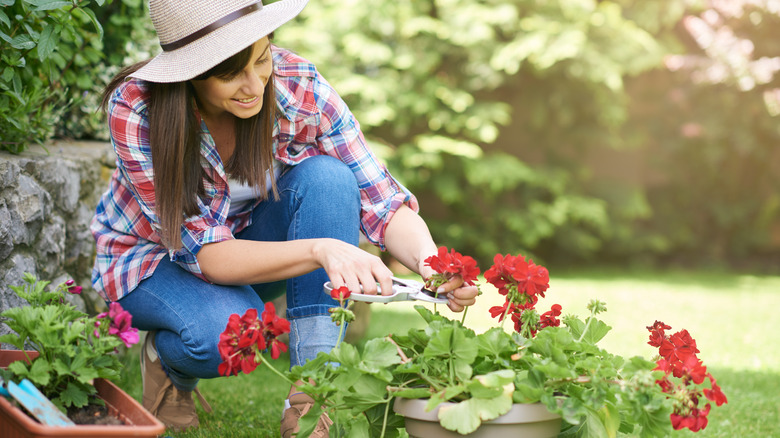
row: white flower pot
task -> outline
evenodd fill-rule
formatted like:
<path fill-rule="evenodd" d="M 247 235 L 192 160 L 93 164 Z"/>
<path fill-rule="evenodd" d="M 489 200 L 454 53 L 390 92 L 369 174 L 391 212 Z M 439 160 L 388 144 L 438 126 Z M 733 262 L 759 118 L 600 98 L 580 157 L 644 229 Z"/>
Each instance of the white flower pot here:
<path fill-rule="evenodd" d="M 476 431 L 467 435 L 462 435 L 456 432 L 445 429 L 439 424 L 438 415 L 439 407 L 449 405 L 453 403 L 443 403 L 431 412 L 425 412 L 426 399 L 410 399 L 396 398 L 394 405 L 394 411 L 398 414 L 405 417 L 406 430 L 411 438 L 459 438 L 465 436 L 476 438 L 553 438 L 558 436 L 561 428 L 561 417 L 548 411 L 542 403 L 528 404 L 514 404 L 510 411 L 494 420 L 484 421 Z"/>

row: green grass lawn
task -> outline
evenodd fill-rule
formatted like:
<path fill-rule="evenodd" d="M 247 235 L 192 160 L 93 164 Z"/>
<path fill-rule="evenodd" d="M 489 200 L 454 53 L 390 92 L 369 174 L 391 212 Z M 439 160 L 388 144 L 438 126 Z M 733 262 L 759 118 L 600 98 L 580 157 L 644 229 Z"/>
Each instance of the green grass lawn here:
<path fill-rule="evenodd" d="M 650 358 L 655 350 L 646 343 L 648 334 L 645 327 L 660 319 L 676 330 L 686 328 L 696 340 L 700 357 L 726 393 L 730 403 L 712 411 L 708 428 L 696 434 L 687 431 L 675 432 L 674 437 L 780 437 L 780 343 L 776 338 L 780 324 L 780 277 L 765 277 L 716 273 L 657 272 L 653 273 L 613 272 L 553 273 L 550 290 L 537 306 L 543 312 L 555 303 L 563 305 L 563 311 L 584 317 L 587 312 L 585 306 L 590 299 L 597 298 L 607 303 L 608 312 L 600 317 L 614 329 L 600 344 L 610 352 L 626 356 L 639 355 Z M 177 437 L 277 437 L 283 399 L 288 389 L 287 385 L 260 366 L 253 374 L 203 381 L 199 387 L 215 409 L 210 415 L 200 411 L 201 428 L 196 431 L 169 435 Z M 409 303 L 394 303 L 389 305 L 372 305 L 371 322 L 366 338 L 383 336 L 389 333 L 403 333 L 411 327 L 422 327 L 423 322 Z M 479 332 L 495 325 L 488 313 L 489 307 L 503 303 L 493 288 L 485 287 L 477 304 L 468 311 L 465 324 Z M 128 363 L 121 386 L 138 400 L 142 396 L 136 346 L 128 357 Z M 282 370 L 289 365 L 284 356 L 274 364 Z M 439 306 L 439 311 L 451 317 L 460 317 Z"/>

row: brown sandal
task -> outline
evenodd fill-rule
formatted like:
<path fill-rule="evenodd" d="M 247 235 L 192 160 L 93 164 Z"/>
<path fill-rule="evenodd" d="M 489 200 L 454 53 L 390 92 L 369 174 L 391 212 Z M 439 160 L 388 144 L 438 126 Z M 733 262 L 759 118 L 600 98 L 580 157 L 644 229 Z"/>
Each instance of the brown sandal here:
<path fill-rule="evenodd" d="M 314 400 L 308 395 L 304 393 L 296 393 L 289 397 L 285 403 L 290 405 L 285 407 L 282 417 L 280 430 L 282 438 L 289 438 L 299 431 L 299 419 L 307 413 L 314 404 Z M 326 413 L 323 413 L 310 437 L 317 438 L 329 438 L 329 427 L 333 423 Z"/>

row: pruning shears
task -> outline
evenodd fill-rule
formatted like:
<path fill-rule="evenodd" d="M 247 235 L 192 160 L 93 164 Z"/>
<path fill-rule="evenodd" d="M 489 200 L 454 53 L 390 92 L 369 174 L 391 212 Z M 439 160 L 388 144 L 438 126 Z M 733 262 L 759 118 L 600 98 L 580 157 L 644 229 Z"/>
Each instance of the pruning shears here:
<path fill-rule="evenodd" d="M 376 295 L 357 293 L 351 293 L 349 299 L 357 301 L 384 303 L 399 301 L 421 301 L 438 304 L 445 304 L 449 301 L 446 297 L 442 296 L 437 297 L 436 293 L 425 288 L 423 283 L 413 280 L 403 279 L 392 277 L 393 293 L 389 295 L 381 295 L 381 289 Z M 331 282 L 324 283 L 324 293 L 329 296 L 334 287 Z"/>

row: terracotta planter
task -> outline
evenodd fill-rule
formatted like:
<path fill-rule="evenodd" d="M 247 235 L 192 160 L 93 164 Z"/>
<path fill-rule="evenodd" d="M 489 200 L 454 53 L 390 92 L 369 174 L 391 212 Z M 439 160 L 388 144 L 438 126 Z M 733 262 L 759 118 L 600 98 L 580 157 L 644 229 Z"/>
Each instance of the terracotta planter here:
<path fill-rule="evenodd" d="M 406 430 L 411 438 L 460 438 L 466 436 L 474 438 L 552 438 L 557 437 L 560 431 L 562 420 L 560 416 L 549 412 L 545 406 L 539 403 L 531 404 L 514 404 L 509 412 L 493 420 L 484 422 L 474 433 L 464 435 L 445 429 L 439 424 L 438 415 L 438 407 L 430 412 L 425 412 L 426 399 L 407 399 L 397 398 L 394 404 L 394 411 L 405 418 Z M 453 405 L 451 403 L 443 403 L 439 406 Z"/>
<path fill-rule="evenodd" d="M 6 438 L 63 437 L 155 437 L 165 432 L 165 426 L 147 411 L 134 399 L 111 382 L 104 379 L 96 379 L 94 385 L 97 390 L 97 394 L 105 403 L 110 414 L 116 416 L 124 425 L 78 425 L 70 427 L 56 427 L 43 425 L 29 416 L 25 412 L 11 404 L 5 397 L 0 396 L 0 437 Z M 15 350 L 0 350 L 0 367 L 6 367 L 11 363 L 17 360 L 26 360 L 23 352 Z M 26 352 L 33 358 L 37 356 L 37 352 Z"/>

